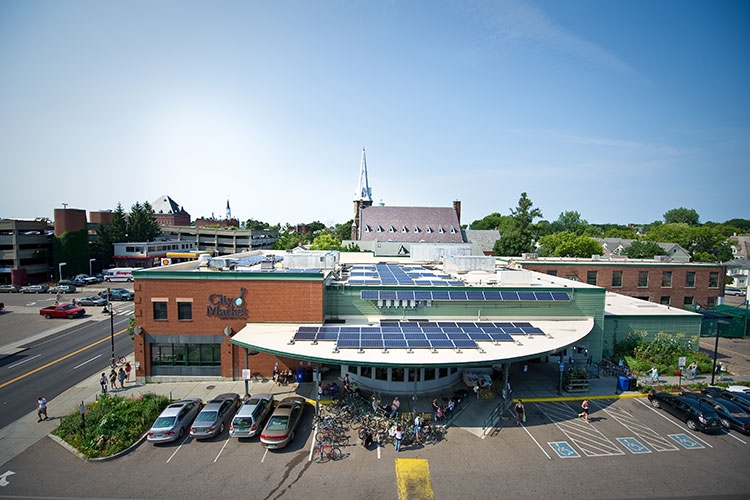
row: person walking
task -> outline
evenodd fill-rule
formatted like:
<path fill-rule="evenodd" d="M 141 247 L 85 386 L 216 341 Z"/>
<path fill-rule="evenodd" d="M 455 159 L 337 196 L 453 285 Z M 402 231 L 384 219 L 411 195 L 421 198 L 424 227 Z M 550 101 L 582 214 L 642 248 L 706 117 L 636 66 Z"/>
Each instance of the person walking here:
<path fill-rule="evenodd" d="M 396 428 L 395 435 L 395 448 L 397 452 L 400 452 L 402 439 L 403 439 L 403 430 L 402 428 L 399 424 Z"/>
<path fill-rule="evenodd" d="M 132 370 L 132 367 L 130 363 L 128 362 L 127 362 L 124 369 L 126 374 L 126 382 L 130 382 L 129 377 L 130 379 L 130 374 Z"/>
<path fill-rule="evenodd" d="M 117 388 L 116 381 L 117 383 L 117 373 L 113 367 L 109 375 L 110 386 L 112 390 L 116 390 Z"/>
<path fill-rule="evenodd" d="M 725 373 L 725 368 L 722 362 L 720 361 L 719 361 L 716 367 L 716 374 L 718 378 L 719 381 L 721 381 L 723 376 Z"/>
<path fill-rule="evenodd" d="M 518 399 L 514 407 L 515 411 L 515 418 L 517 427 L 521 422 L 525 422 L 525 408 L 523 403 L 521 399 Z"/>
<path fill-rule="evenodd" d="M 400 409 L 400 401 L 398 396 L 395 396 L 391 406 L 391 410 L 390 417 L 394 419 L 397 415 Z"/>
<path fill-rule="evenodd" d="M 581 410 L 582 410 L 578 415 L 578 417 L 584 417 L 586 422 L 589 423 L 589 401 L 588 399 L 584 399 L 581 405 Z"/>
<path fill-rule="evenodd" d="M 101 393 L 106 395 L 107 391 L 107 378 L 105 373 L 102 373 L 100 378 L 99 381 L 101 388 Z"/>
<path fill-rule="evenodd" d="M 413 434 L 415 438 L 415 443 L 420 444 L 421 442 L 421 434 L 423 422 L 421 415 L 417 414 L 414 420 Z"/>
<path fill-rule="evenodd" d="M 126 375 L 125 370 L 121 367 L 118 372 L 118 373 L 117 377 L 120 384 L 120 388 L 124 391 L 124 384 L 126 379 Z"/>
<path fill-rule="evenodd" d="M 42 396 L 38 396 L 37 404 L 38 422 L 48 419 L 47 410 L 47 399 Z"/>

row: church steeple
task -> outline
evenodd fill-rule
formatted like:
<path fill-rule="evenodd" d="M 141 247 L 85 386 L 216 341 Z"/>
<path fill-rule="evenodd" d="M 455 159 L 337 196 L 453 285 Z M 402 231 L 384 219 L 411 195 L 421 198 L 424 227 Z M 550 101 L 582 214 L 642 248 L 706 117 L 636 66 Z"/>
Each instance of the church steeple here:
<path fill-rule="evenodd" d="M 363 146 L 357 189 L 354 198 L 354 217 L 351 230 L 351 240 L 360 240 L 360 227 L 361 213 L 362 209 L 372 205 L 372 198 L 368 180 L 365 149 Z"/>
<path fill-rule="evenodd" d="M 227 199 L 226 210 L 226 219 L 228 220 L 232 218 L 231 215 L 231 211 L 229 201 L 229 199 Z"/>
<path fill-rule="evenodd" d="M 362 201 L 367 201 L 372 203 L 371 191 L 368 180 L 367 171 L 365 148 L 363 147 L 360 167 L 358 184 L 354 199 L 355 202 Z"/>

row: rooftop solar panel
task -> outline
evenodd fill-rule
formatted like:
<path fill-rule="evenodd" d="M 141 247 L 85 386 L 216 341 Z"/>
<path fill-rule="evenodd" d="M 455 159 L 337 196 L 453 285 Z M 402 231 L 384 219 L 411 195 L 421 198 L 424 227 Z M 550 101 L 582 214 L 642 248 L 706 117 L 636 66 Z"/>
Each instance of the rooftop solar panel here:
<path fill-rule="evenodd" d="M 468 349 L 471 348 L 478 348 L 479 346 L 473 340 L 469 339 L 454 339 L 453 342 L 456 348 Z"/>
<path fill-rule="evenodd" d="M 474 301 L 484 301 L 485 299 L 485 295 L 483 292 L 479 291 L 469 291 L 465 292 L 467 299 L 467 300 Z"/>
<path fill-rule="evenodd" d="M 411 348 L 429 348 L 431 347 L 429 341 L 425 338 L 423 339 L 407 339 L 407 343 L 410 349 Z"/>
<path fill-rule="evenodd" d="M 360 343 L 360 347 L 363 348 L 367 349 L 378 348 L 383 348 L 384 344 L 383 340 L 382 339 L 378 339 L 368 340 L 363 339 Z"/>
<path fill-rule="evenodd" d="M 536 301 L 536 296 L 534 292 L 520 291 L 518 292 L 519 300 L 524 301 Z"/>
<path fill-rule="evenodd" d="M 523 330 L 526 334 L 533 335 L 537 335 L 544 334 L 544 333 L 540 328 L 534 327 L 530 327 L 528 328 L 527 327 L 523 328 Z"/>
<path fill-rule="evenodd" d="M 396 294 L 396 298 L 399 300 L 415 300 L 414 292 L 412 291 L 397 291 Z"/>
<path fill-rule="evenodd" d="M 429 341 L 431 346 L 434 348 L 438 349 L 447 348 L 454 348 L 454 345 L 452 341 L 446 338 L 444 339 L 432 339 Z"/>
<path fill-rule="evenodd" d="M 455 327 L 457 326 L 456 322 L 437 322 L 437 325 L 443 328 L 448 328 Z"/>
<path fill-rule="evenodd" d="M 337 345 L 339 349 L 359 348 L 359 340 L 350 339 L 352 340 L 350 340 L 346 339 L 339 339 Z"/>
<path fill-rule="evenodd" d="M 553 299 L 556 301 L 570 301 L 570 297 L 568 293 L 566 292 L 552 292 Z"/>
<path fill-rule="evenodd" d="M 428 291 L 415 291 L 414 294 L 415 300 L 432 300 L 432 293 Z"/>
<path fill-rule="evenodd" d="M 501 296 L 499 291 L 484 291 L 484 296 L 486 301 L 498 301 L 502 300 Z"/>
<path fill-rule="evenodd" d="M 494 341 L 513 341 L 513 339 L 509 334 L 505 333 L 493 333 L 489 334 L 490 338 Z"/>
<path fill-rule="evenodd" d="M 407 348 L 407 344 L 406 340 L 402 339 L 384 339 L 383 344 L 385 348 L 397 349 L 398 348 Z"/>
<path fill-rule="evenodd" d="M 380 294 L 379 298 L 382 300 L 396 300 L 396 291 L 394 290 L 382 290 L 378 293 Z"/>
<path fill-rule="evenodd" d="M 426 337 L 431 340 L 436 339 L 448 339 L 448 337 L 444 332 L 440 331 L 435 332 L 431 331 L 427 331 L 429 332 L 425 332 Z"/>
<path fill-rule="evenodd" d="M 494 326 L 498 328 L 509 328 L 514 326 L 513 323 L 507 322 L 494 322 Z"/>
<path fill-rule="evenodd" d="M 307 340 L 314 340 L 316 336 L 316 332 L 302 332 L 298 331 L 293 337 L 295 341 L 298 340 L 302 341 Z"/>
<path fill-rule="evenodd" d="M 457 322 L 457 326 L 463 328 L 471 328 L 476 327 L 475 323 L 473 322 Z"/>
<path fill-rule="evenodd" d="M 379 297 L 379 292 L 376 290 L 363 290 L 360 292 L 360 296 L 362 300 L 377 300 Z"/>
<path fill-rule="evenodd" d="M 469 334 L 469 338 L 476 341 L 487 341 L 491 340 L 490 335 L 486 333 L 479 331 L 477 332 L 470 332 Z"/>
<path fill-rule="evenodd" d="M 451 301 L 465 301 L 467 300 L 467 296 L 466 292 L 462 291 L 449 291 L 449 296 Z"/>
<path fill-rule="evenodd" d="M 504 331 L 509 334 L 523 334 L 523 332 L 521 329 L 521 328 L 512 327 L 510 328 L 504 328 Z"/>
<path fill-rule="evenodd" d="M 500 292 L 501 298 L 501 300 L 506 301 L 517 301 L 519 300 L 517 292 L 503 291 Z"/>
<path fill-rule="evenodd" d="M 549 292 L 535 292 L 536 298 L 539 301 L 552 301 L 553 299 L 552 294 Z"/>
<path fill-rule="evenodd" d="M 524 328 L 529 327 L 529 329 L 532 325 L 530 323 L 526 322 L 513 322 L 513 326 L 520 328 Z"/>
<path fill-rule="evenodd" d="M 449 299 L 449 295 L 448 291 L 432 291 L 432 300 L 439 301 L 448 301 Z"/>
<path fill-rule="evenodd" d="M 303 326 L 298 328 L 298 332 L 311 332 L 316 333 L 319 329 L 319 327 L 315 326 Z"/>
<path fill-rule="evenodd" d="M 324 340 L 328 341 L 335 340 L 337 339 L 339 334 L 337 330 L 336 332 L 318 332 L 317 337 L 316 335 L 316 340 Z"/>

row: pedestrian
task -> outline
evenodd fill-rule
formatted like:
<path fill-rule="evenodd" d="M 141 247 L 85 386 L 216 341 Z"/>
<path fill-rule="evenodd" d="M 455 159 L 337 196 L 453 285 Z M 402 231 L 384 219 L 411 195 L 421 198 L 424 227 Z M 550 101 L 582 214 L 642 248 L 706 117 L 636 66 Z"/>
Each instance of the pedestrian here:
<path fill-rule="evenodd" d="M 421 434 L 423 422 L 422 416 L 418 414 L 415 416 L 414 423 L 413 434 L 415 438 L 415 442 L 420 445 L 421 439 Z"/>
<path fill-rule="evenodd" d="M 106 395 L 107 391 L 107 378 L 105 374 L 106 373 L 102 373 L 100 378 L 99 381 L 101 388 L 101 393 Z"/>
<path fill-rule="evenodd" d="M 126 382 L 130 383 L 129 382 L 130 374 L 132 370 L 132 367 L 130 363 L 128 362 L 127 362 L 124 369 L 126 374 Z"/>
<path fill-rule="evenodd" d="M 395 396 L 391 406 L 391 412 L 390 417 L 394 419 L 397 415 L 399 411 L 400 407 L 400 401 L 398 396 Z"/>
<path fill-rule="evenodd" d="M 324 392 L 324 390 L 321 382 L 320 384 L 319 382 L 317 391 L 318 395 L 318 398 L 319 400 L 323 398 Z"/>
<path fill-rule="evenodd" d="M 112 390 L 116 390 L 117 388 L 116 384 L 117 380 L 117 373 L 113 367 L 110 372 L 109 377 L 110 385 Z"/>
<path fill-rule="evenodd" d="M 279 365 L 275 365 L 273 371 L 273 381 L 277 383 L 277 385 L 280 385 L 280 379 L 279 381 L 280 372 L 278 366 Z"/>
<path fill-rule="evenodd" d="M 514 407 L 515 411 L 515 419 L 517 427 L 521 422 L 525 422 L 525 408 L 523 403 L 521 399 L 518 399 Z"/>
<path fill-rule="evenodd" d="M 483 383 L 481 379 L 480 378 L 477 382 L 476 386 L 474 387 L 474 391 L 477 399 L 480 399 L 480 395 L 483 389 Z"/>
<path fill-rule="evenodd" d="M 437 422 L 438 418 L 437 414 L 440 407 L 438 403 L 437 397 L 432 399 L 431 404 L 432 408 L 434 417 Z"/>
<path fill-rule="evenodd" d="M 39 396 L 37 402 L 38 423 L 48 419 L 47 412 L 47 400 L 43 396 Z"/>
<path fill-rule="evenodd" d="M 691 379 L 695 379 L 697 375 L 698 366 L 696 362 L 694 361 L 689 365 L 688 370 L 690 380 Z"/>
<path fill-rule="evenodd" d="M 125 370 L 121 367 L 118 372 L 118 373 L 117 377 L 120 384 L 121 389 L 125 390 L 124 389 L 124 385 L 126 377 L 126 375 Z"/>
<path fill-rule="evenodd" d="M 716 367 L 716 374 L 717 376 L 719 381 L 721 381 L 723 376 L 725 372 L 723 364 L 720 360 Z"/>
<path fill-rule="evenodd" d="M 581 410 L 582 410 L 578 415 L 578 417 L 584 417 L 586 422 L 589 423 L 589 401 L 588 399 L 584 399 L 581 405 Z"/>
<path fill-rule="evenodd" d="M 395 435 L 395 448 L 397 452 L 400 452 L 402 439 L 403 439 L 403 430 L 402 428 L 399 424 L 396 428 Z"/>
<path fill-rule="evenodd" d="M 347 394 L 351 394 L 351 387 L 350 383 L 349 374 L 347 373 L 344 378 L 343 381 L 343 387 Z"/>

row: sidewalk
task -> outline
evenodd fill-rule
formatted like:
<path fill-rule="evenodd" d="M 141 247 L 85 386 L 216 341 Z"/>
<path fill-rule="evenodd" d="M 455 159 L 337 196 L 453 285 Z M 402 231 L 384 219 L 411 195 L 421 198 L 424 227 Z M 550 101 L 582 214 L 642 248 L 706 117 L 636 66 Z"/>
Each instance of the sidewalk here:
<path fill-rule="evenodd" d="M 4 464 L 43 438 L 58 426 L 60 418 L 79 409 L 82 402 L 87 404 L 96 400 L 100 393 L 99 373 L 95 373 L 48 403 L 49 421 L 37 422 L 36 411 L 32 412 L 0 430 L 0 465 Z M 617 377 L 590 378 L 590 390 L 585 393 L 570 394 L 565 392 L 558 394 L 559 376 L 553 366 L 532 364 L 527 372 L 511 370 L 512 399 L 522 398 L 526 403 L 559 400 L 573 400 L 605 398 L 638 397 L 645 396 L 637 392 L 617 393 Z M 435 394 L 422 395 L 417 401 L 402 405 L 402 411 L 414 410 L 427 413 L 431 411 L 430 402 L 434 396 L 441 402 L 458 390 L 467 390 L 467 396 L 454 416 L 448 423 L 448 427 L 457 427 L 476 435 L 482 437 L 497 424 L 503 412 L 498 406 L 503 400 L 498 397 L 491 399 L 476 399 L 472 391 L 462 384 Z M 129 383 L 124 390 L 112 391 L 115 395 L 132 396 L 145 393 L 163 394 L 174 400 L 196 396 L 206 401 L 221 393 L 234 392 L 242 396 L 246 393 L 244 380 L 228 381 L 222 379 L 184 382 L 166 382 L 143 384 Z M 259 378 L 248 381 L 249 394 L 272 393 L 279 399 L 292 395 L 298 395 L 308 398 L 314 404 L 317 392 L 315 383 L 292 383 L 281 387 L 268 378 Z M 710 376 L 700 376 L 694 381 L 681 380 L 683 385 L 695 382 L 710 383 Z M 662 384 L 678 384 L 678 377 L 662 377 Z M 383 402 L 389 402 L 393 396 L 383 393 Z M 734 377 L 735 381 L 750 380 L 750 377 Z M 324 378 L 324 383 L 333 381 Z"/>

